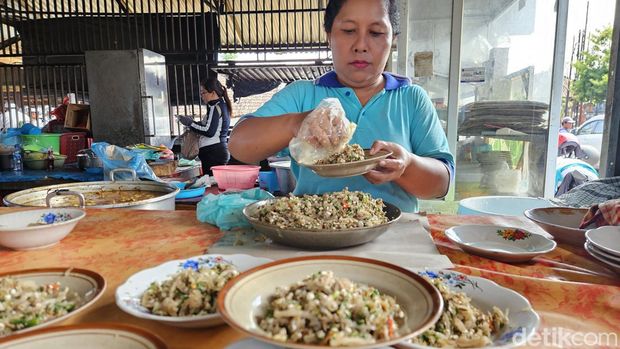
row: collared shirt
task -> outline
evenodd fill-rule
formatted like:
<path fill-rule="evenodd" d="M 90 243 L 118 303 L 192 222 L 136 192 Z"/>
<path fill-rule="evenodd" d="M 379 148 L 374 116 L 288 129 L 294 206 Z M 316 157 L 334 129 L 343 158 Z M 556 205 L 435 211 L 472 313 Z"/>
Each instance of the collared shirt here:
<path fill-rule="evenodd" d="M 332 97 L 340 100 L 347 118 L 358 125 L 350 143 L 359 145 L 364 148 L 370 148 L 375 140 L 382 140 L 397 143 L 408 151 L 420 156 L 435 158 L 445 163 L 452 180 L 454 171 L 454 159 L 449 151 L 447 139 L 429 97 L 421 87 L 411 84 L 408 78 L 384 72 L 385 87 L 362 106 L 353 89 L 343 85 L 337 80 L 336 73 L 332 71 L 314 81 L 301 81 L 293 82 L 277 93 L 251 116 L 258 117 L 266 117 L 307 111 L 315 108 L 321 100 Z M 298 182 L 293 194 L 316 194 L 341 190 L 346 187 L 350 190 L 358 190 L 370 193 L 374 197 L 378 197 L 397 206 L 403 211 L 414 212 L 418 209 L 417 199 L 394 182 L 390 182 L 374 185 L 361 176 L 345 178 L 325 178 L 317 175 L 307 168 L 301 167 L 293 160 L 290 167 Z M 280 155 L 291 155 L 286 147 Z"/>

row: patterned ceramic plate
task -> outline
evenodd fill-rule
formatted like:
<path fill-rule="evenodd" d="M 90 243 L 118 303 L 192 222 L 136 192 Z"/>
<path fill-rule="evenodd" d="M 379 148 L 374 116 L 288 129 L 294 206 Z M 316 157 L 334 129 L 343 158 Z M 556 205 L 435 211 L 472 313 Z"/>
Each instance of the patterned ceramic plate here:
<path fill-rule="evenodd" d="M 120 309 L 132 315 L 137 317 L 156 321 L 176 327 L 195 328 L 201 328 L 214 326 L 223 323 L 223 321 L 218 313 L 205 315 L 176 317 L 156 315 L 151 313 L 147 309 L 140 305 L 140 300 L 142 295 L 152 282 L 157 281 L 161 282 L 165 280 L 182 269 L 191 268 L 197 269 L 201 266 L 205 265 L 210 267 L 218 263 L 225 263 L 234 265 L 240 273 L 241 272 L 271 261 L 270 259 L 237 254 L 238 255 L 205 255 L 197 256 L 187 259 L 175 260 L 167 262 L 153 268 L 143 270 L 131 276 L 121 285 L 116 289 L 116 303 Z"/>
<path fill-rule="evenodd" d="M 425 275 L 431 278 L 441 278 L 453 292 L 463 292 L 470 297 L 473 305 L 485 312 L 490 311 L 494 305 L 504 312 L 508 311 L 509 326 L 493 339 L 491 345 L 484 347 L 485 349 L 500 348 L 510 348 L 522 345 L 534 334 L 539 325 L 540 321 L 538 314 L 533 310 L 528 300 L 519 293 L 499 285 L 492 281 L 479 277 L 469 276 L 458 272 L 445 270 L 439 271 L 433 271 L 427 270 L 418 274 Z M 426 346 L 409 343 L 399 343 L 396 347 L 400 349 L 410 349 L 431 348 Z"/>
<path fill-rule="evenodd" d="M 81 349 L 86 347 L 89 349 L 106 349 L 110 348 L 121 349 L 167 349 L 166 344 L 157 336 L 143 329 L 119 324 L 80 324 L 65 326 L 53 327 L 20 334 L 0 340 L 0 349 L 37 349 L 41 348 L 52 349 Z"/>
<path fill-rule="evenodd" d="M 373 155 L 370 155 L 370 150 L 365 148 L 365 159 L 363 160 L 344 163 L 332 164 L 310 165 L 305 165 L 321 177 L 332 177 L 337 178 L 357 176 L 368 172 L 378 166 L 380 161 L 390 156 L 393 152 L 384 151 L 380 151 Z"/>
<path fill-rule="evenodd" d="M 460 247 L 466 252 L 506 262 L 524 262 L 529 260 L 536 256 L 550 252 L 556 247 L 556 242 L 538 234 L 534 234 L 521 228 L 497 226 L 495 225 L 462 225 L 447 229 L 445 233 L 448 238 Z"/>

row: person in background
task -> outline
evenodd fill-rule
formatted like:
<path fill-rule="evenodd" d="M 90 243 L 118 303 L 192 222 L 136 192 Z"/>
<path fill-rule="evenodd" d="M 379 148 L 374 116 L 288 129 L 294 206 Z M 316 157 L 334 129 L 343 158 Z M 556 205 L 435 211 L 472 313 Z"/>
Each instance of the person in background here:
<path fill-rule="evenodd" d="M 370 149 L 371 155 L 383 150 L 391 151 L 393 156 L 380 162 L 378 167 L 362 176 L 346 178 L 323 178 L 292 160 L 291 169 L 298 182 L 293 194 L 320 194 L 344 189 L 364 191 L 397 206 L 403 211 L 414 212 L 418 210 L 417 198 L 438 198 L 446 195 L 454 169 L 454 161 L 448 147 L 448 142 L 430 98 L 421 87 L 411 84 L 410 80 L 384 71 L 399 29 L 398 0 L 330 0 L 326 8 L 324 26 L 333 59 L 333 70 L 314 81 L 296 81 L 281 90 L 253 114 L 245 116 L 234 128 L 230 141 L 231 154 L 242 162 L 255 163 L 279 152 L 287 156 L 289 141 L 296 136 L 305 117 L 325 98 L 339 98 L 348 119 L 358 125 L 350 142 Z M 337 134 L 345 135 L 343 123 L 329 124 L 329 112 L 316 124 L 308 141 L 317 140 L 319 144 Z"/>
<path fill-rule="evenodd" d="M 565 117 L 562 119 L 561 126 L 561 127 L 559 131 L 560 133 L 564 133 L 566 132 L 570 133 L 573 127 L 575 122 L 574 121 L 571 117 Z"/>
<path fill-rule="evenodd" d="M 207 113 L 201 120 L 196 122 L 190 116 L 179 116 L 179 122 L 201 136 L 199 140 L 199 154 L 198 156 L 201 161 L 203 173 L 212 175 L 211 166 L 222 165 L 227 164 L 230 158 L 227 142 L 228 131 L 230 124 L 230 120 L 232 113 L 232 104 L 227 94 L 227 91 L 217 79 L 214 77 L 207 79 L 201 83 L 200 91 L 201 99 L 207 106 Z"/>

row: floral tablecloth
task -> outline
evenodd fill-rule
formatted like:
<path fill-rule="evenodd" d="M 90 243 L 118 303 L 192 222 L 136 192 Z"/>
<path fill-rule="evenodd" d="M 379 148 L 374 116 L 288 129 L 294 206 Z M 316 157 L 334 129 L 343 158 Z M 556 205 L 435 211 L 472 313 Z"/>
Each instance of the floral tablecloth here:
<path fill-rule="evenodd" d="M 0 248 L 0 272 L 49 267 L 79 267 L 93 270 L 103 275 L 107 282 L 107 287 L 101 299 L 84 311 L 64 321 L 63 325 L 79 323 L 105 322 L 122 323 L 140 327 L 158 335 L 172 348 L 207 348 L 211 349 L 224 348 L 242 339 L 243 335 L 224 325 L 209 329 L 181 329 L 134 317 L 121 311 L 115 304 L 114 295 L 116 288 L 130 276 L 140 270 L 152 267 L 167 261 L 200 255 L 223 235 L 217 228 L 197 221 L 194 211 L 148 211 L 117 209 L 87 209 L 87 215 L 66 238 L 56 245 L 46 249 L 30 251 L 13 251 Z M 449 242 L 443 234 L 444 229 L 454 225 L 472 223 L 494 223 L 498 218 L 430 215 L 428 219 L 434 240 L 440 252 L 448 256 L 461 272 L 490 279 L 527 297 L 542 319 L 538 337 L 531 340 L 529 347 L 565 348 L 606 347 L 620 347 L 620 281 L 617 276 L 588 257 L 582 249 L 561 245 L 553 252 L 526 264 L 507 264 L 466 254 Z M 501 222 L 528 225 L 525 218 L 505 219 Z M 11 211 L 15 208 L 0 208 L 0 213 Z"/>

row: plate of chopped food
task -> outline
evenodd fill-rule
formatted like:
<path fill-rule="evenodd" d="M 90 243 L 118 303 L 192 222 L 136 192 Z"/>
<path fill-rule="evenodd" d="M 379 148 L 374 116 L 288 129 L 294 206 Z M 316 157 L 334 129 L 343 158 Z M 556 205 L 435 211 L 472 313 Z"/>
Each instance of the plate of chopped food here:
<path fill-rule="evenodd" d="M 78 324 L 63 326 L 57 326 L 37 330 L 0 339 L 0 349 L 81 349 L 85 348 L 92 349 L 168 349 L 167 345 L 156 335 L 144 329 L 123 324 L 94 324 Z"/>
<path fill-rule="evenodd" d="M 466 252 L 505 262 L 512 263 L 526 262 L 537 256 L 548 253 L 554 250 L 556 246 L 556 242 L 546 237 L 521 228 L 492 225 L 462 225 L 449 228 L 445 232 L 446 237 L 456 244 Z"/>
<path fill-rule="evenodd" d="M 143 270 L 131 276 L 121 285 L 116 289 L 116 303 L 120 309 L 136 317 L 152 320 L 176 327 L 195 328 L 203 328 L 218 325 L 223 322 L 216 308 L 215 301 L 218 293 L 227 282 L 234 278 L 241 272 L 271 261 L 270 259 L 255 257 L 247 255 L 237 254 L 233 255 L 203 255 L 184 259 L 169 261 L 153 268 Z"/>
<path fill-rule="evenodd" d="M 249 270 L 226 285 L 219 294 L 217 303 L 224 320 L 235 329 L 264 342 L 284 347 L 305 349 L 326 347 L 377 348 L 392 345 L 417 335 L 429 328 L 439 319 L 443 303 L 440 293 L 430 282 L 416 273 L 392 264 L 377 260 L 350 256 L 306 256 L 280 260 Z"/>
<path fill-rule="evenodd" d="M 327 177 L 333 177 L 337 178 L 357 176 L 368 172 L 378 166 L 380 161 L 390 156 L 392 152 L 380 150 L 375 154 L 371 155 L 369 149 L 364 149 L 356 144 L 351 145 L 346 145 L 345 149 L 341 152 L 331 155 L 327 159 L 321 160 L 314 164 L 308 165 L 304 165 L 320 176 Z"/>
<path fill-rule="evenodd" d="M 459 348 L 510 348 L 522 345 L 535 333 L 540 323 L 540 318 L 526 298 L 520 294 L 485 278 L 472 276 L 448 270 L 425 270 L 418 273 L 434 285 L 440 292 L 444 301 L 444 305 L 440 319 L 429 329 L 407 341 L 400 343 L 395 346 L 400 349 L 422 349 L 442 347 Z"/>
<path fill-rule="evenodd" d="M 100 274 L 90 270 L 75 268 L 43 268 L 4 273 L 0 274 L 0 296 L 2 300 L 0 312 L 0 337 L 26 332 L 63 321 L 89 307 L 100 298 L 106 287 L 106 282 Z"/>
<path fill-rule="evenodd" d="M 244 208 L 243 213 L 253 227 L 277 243 L 307 249 L 333 249 L 359 245 L 373 240 L 388 230 L 389 226 L 398 221 L 401 216 L 401 212 L 399 208 L 380 199 L 374 199 L 370 194 L 358 191 L 351 191 L 344 189 L 343 191 L 326 193 L 319 195 L 290 196 L 264 200 L 253 203 Z"/>

